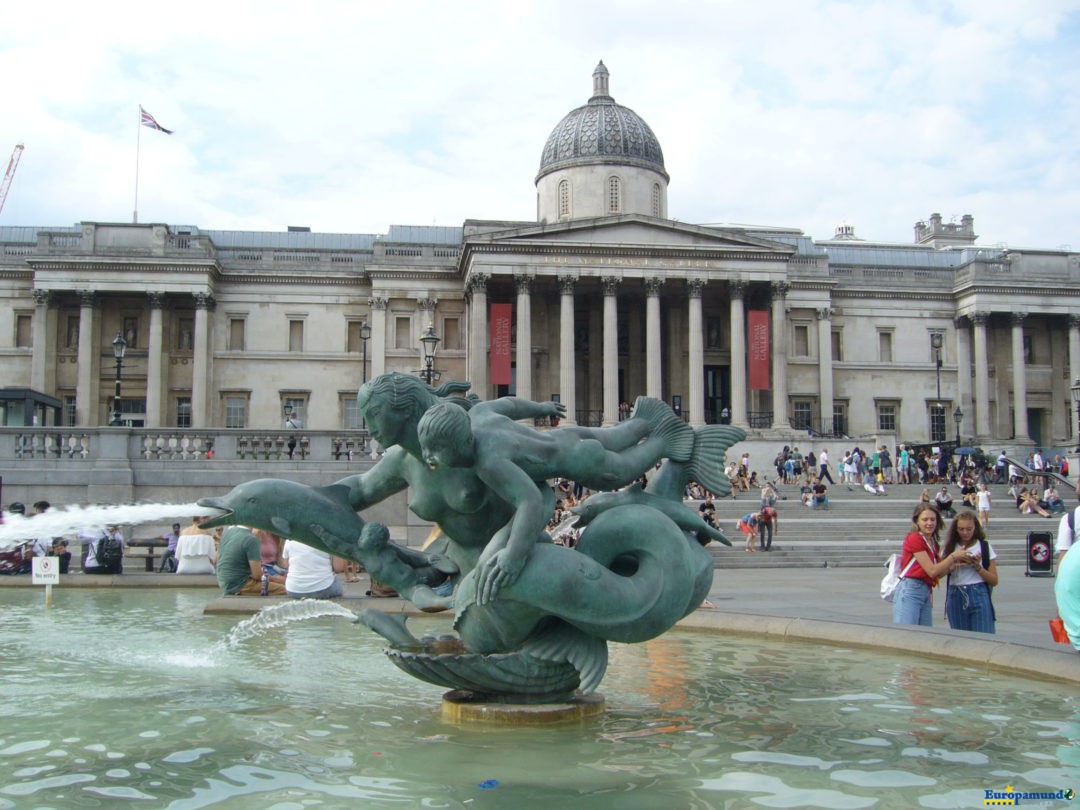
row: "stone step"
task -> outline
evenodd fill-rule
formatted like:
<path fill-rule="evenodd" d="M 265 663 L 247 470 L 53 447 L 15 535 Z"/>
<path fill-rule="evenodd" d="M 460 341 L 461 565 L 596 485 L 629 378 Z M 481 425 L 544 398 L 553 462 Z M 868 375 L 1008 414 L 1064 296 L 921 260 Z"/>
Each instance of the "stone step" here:
<path fill-rule="evenodd" d="M 837 542 L 826 544 L 795 541 L 782 542 L 779 538 L 774 541 L 773 551 L 748 553 L 743 550 L 741 542 L 730 548 L 712 543 L 708 548 L 717 569 L 756 567 L 868 567 L 882 566 L 889 555 L 900 551 L 900 541 L 873 543 L 849 543 Z M 994 547 L 999 565 L 1025 566 L 1026 562 L 1026 541 L 996 541 Z"/>

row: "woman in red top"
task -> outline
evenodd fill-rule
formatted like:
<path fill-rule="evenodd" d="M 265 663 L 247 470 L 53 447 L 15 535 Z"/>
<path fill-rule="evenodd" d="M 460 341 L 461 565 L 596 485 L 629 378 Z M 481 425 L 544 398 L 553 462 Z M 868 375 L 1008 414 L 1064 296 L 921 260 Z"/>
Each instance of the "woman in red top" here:
<path fill-rule="evenodd" d="M 959 549 L 945 558 L 940 558 L 939 536 L 942 526 L 942 519 L 936 506 L 921 502 L 915 509 L 913 516 L 913 531 L 905 538 L 902 549 L 901 568 L 905 572 L 895 592 L 893 604 L 893 623 L 932 626 L 932 591 L 940 578 L 952 570 L 963 550 Z"/>

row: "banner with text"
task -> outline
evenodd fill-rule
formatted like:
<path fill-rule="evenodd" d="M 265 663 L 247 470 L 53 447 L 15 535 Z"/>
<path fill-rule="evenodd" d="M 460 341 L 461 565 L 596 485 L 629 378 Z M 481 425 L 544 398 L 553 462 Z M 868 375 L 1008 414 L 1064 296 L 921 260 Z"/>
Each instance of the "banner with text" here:
<path fill-rule="evenodd" d="M 496 385 L 508 385 L 512 384 L 511 359 L 511 352 L 512 304 L 490 304 L 490 383 Z"/>
<path fill-rule="evenodd" d="M 769 314 L 768 310 L 749 310 L 747 314 L 748 318 L 748 329 L 749 389 L 754 390 L 770 390 L 770 335 Z"/>

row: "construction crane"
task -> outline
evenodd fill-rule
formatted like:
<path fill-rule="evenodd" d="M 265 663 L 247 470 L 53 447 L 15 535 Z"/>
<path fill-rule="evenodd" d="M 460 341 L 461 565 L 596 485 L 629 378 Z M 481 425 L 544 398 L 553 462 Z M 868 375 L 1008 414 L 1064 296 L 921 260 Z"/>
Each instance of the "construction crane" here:
<path fill-rule="evenodd" d="M 24 143 L 16 143 L 5 174 L 2 183 L 0 183 L 0 212 L 2 212 L 15 172 L 19 164 L 24 147 Z"/>

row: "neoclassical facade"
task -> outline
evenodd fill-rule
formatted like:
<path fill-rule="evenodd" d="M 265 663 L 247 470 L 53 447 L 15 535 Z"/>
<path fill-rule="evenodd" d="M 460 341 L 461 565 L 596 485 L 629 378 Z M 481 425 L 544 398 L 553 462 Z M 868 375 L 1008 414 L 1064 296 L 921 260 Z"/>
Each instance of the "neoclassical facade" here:
<path fill-rule="evenodd" d="M 1063 447 L 1076 442 L 1076 417 L 1069 386 L 1080 373 L 1080 254 L 1066 250 L 979 247 L 971 216 L 950 224 L 936 214 L 916 224 L 911 244 L 860 240 L 848 224 L 821 240 L 792 228 L 696 226 L 668 219 L 668 177 L 659 140 L 640 116 L 615 102 L 603 63 L 594 71 L 592 96 L 560 121 L 545 143 L 537 176 L 537 222 L 468 221 L 455 228 L 392 226 L 387 234 L 324 234 L 297 227 L 285 233 L 220 231 L 155 224 L 82 223 L 64 228 L 0 227 L 0 378 L 5 386 L 31 389 L 62 402 L 61 421 L 73 425 L 104 425 L 111 417 L 114 389 L 113 339 L 121 333 L 128 344 L 121 374 L 121 407 L 126 423 L 151 427 L 280 427 L 286 407 L 312 429 L 360 429 L 354 393 L 364 379 L 392 369 L 416 374 L 423 366 L 419 337 L 430 326 L 441 339 L 434 366 L 440 379 L 468 379 L 484 398 L 506 393 L 566 403 L 570 420 L 599 425 L 620 419 L 620 405 L 643 393 L 670 401 L 692 424 L 730 420 L 762 439 L 790 441 L 808 433 L 922 442 L 954 439 L 992 445 Z M 494 355 L 509 351 L 510 377 L 492 374 Z"/>

